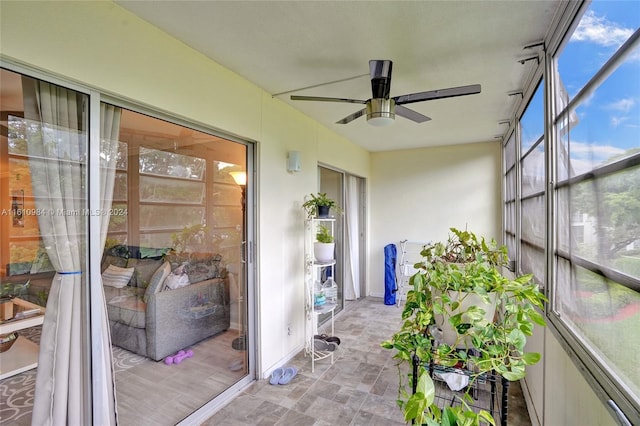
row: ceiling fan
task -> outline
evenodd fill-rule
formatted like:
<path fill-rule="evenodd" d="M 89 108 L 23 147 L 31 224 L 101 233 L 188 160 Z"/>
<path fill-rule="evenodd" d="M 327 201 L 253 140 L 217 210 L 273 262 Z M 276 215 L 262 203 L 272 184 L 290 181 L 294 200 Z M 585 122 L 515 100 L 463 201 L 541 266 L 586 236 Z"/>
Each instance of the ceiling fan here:
<path fill-rule="evenodd" d="M 391 83 L 392 65 L 392 60 L 369 60 L 372 94 L 372 98 L 365 100 L 342 98 L 303 96 L 292 95 L 290 100 L 338 102 L 364 104 L 364 108 L 336 122 L 338 124 L 346 124 L 366 114 L 368 123 L 377 126 L 383 126 L 391 124 L 395 119 L 396 114 L 415 122 L 421 123 L 432 119 L 402 105 L 413 103 L 480 93 L 481 88 L 479 84 L 415 93 L 392 97 L 389 96 Z"/>

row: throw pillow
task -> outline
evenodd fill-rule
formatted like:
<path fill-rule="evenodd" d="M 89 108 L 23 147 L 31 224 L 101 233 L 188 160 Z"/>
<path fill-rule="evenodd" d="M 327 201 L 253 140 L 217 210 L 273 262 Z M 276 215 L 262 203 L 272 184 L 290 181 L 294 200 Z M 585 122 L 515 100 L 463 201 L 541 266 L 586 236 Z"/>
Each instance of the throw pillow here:
<path fill-rule="evenodd" d="M 119 288 L 122 288 L 126 286 L 130 280 L 134 272 L 134 268 L 123 268 L 113 265 L 109 265 L 105 271 L 102 274 L 103 285 Z"/>
<path fill-rule="evenodd" d="M 180 272 L 174 271 L 166 278 L 165 283 L 166 287 L 173 290 L 179 288 L 187 286 L 190 284 L 189 278 L 186 272 Z"/>
<path fill-rule="evenodd" d="M 126 267 L 127 265 L 127 258 L 119 257 L 106 254 L 103 257 L 101 264 L 101 271 L 103 272 L 107 269 L 109 265 L 114 265 L 120 267 Z"/>
<path fill-rule="evenodd" d="M 146 288 L 150 283 L 151 278 L 156 270 L 163 264 L 163 260 L 145 259 L 132 259 L 130 258 L 127 263 L 127 267 L 131 267 L 136 268 L 130 285 L 134 287 Z"/>
<path fill-rule="evenodd" d="M 148 300 L 151 294 L 156 294 L 163 290 L 165 286 L 165 281 L 167 277 L 171 272 L 171 266 L 169 262 L 165 262 L 155 271 L 150 280 L 149 285 L 146 290 L 143 299 L 145 303 L 148 303 Z"/>

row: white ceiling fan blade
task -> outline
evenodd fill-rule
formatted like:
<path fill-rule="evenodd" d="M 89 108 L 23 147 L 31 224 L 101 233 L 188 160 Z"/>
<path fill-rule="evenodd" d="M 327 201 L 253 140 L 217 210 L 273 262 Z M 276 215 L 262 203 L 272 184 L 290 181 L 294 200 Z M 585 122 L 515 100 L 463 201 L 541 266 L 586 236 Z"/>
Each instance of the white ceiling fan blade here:
<path fill-rule="evenodd" d="M 440 99 L 452 97 L 476 94 L 481 92 L 481 84 L 475 84 L 473 85 L 463 86 L 451 88 L 429 91 L 410 94 L 398 96 L 393 98 L 397 105 Z"/>
<path fill-rule="evenodd" d="M 415 111 L 400 105 L 395 105 L 395 114 L 403 117 L 418 123 L 422 123 L 431 120 L 431 118 Z"/>
<path fill-rule="evenodd" d="M 367 100 L 360 100 L 345 98 L 322 97 L 306 96 L 302 96 L 292 95 L 291 100 L 313 101 L 336 102 L 349 103 L 366 104 Z"/>
<path fill-rule="evenodd" d="M 362 116 L 366 113 L 366 109 L 362 109 L 336 122 L 336 124 L 346 124 Z"/>

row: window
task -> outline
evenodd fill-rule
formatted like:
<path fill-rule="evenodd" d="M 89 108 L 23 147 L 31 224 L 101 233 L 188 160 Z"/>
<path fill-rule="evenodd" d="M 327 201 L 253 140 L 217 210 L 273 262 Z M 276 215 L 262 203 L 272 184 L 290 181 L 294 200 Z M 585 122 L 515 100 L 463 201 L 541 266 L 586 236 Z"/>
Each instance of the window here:
<path fill-rule="evenodd" d="M 108 246 L 119 243 L 149 247 L 173 247 L 175 240 L 184 229 L 194 226 L 206 226 L 207 237 L 225 241 L 230 245 L 240 246 L 241 240 L 242 211 L 241 206 L 241 190 L 231 177 L 229 171 L 244 169 L 244 149 L 232 150 L 233 143 L 220 138 L 168 123 L 128 110 L 123 110 L 123 124 L 121 128 L 113 200 L 113 214 L 110 219 Z"/>
<path fill-rule="evenodd" d="M 504 185 L 504 238 L 508 251 L 509 259 L 513 262 L 517 259 L 516 246 L 516 186 L 517 182 L 516 177 L 517 172 L 516 165 L 516 141 L 515 132 L 512 132 L 503 149 Z"/>
<path fill-rule="evenodd" d="M 592 2 L 585 8 L 573 30 L 559 36 L 560 46 L 545 69 L 552 71 L 537 87 L 519 120 L 520 154 L 515 163 L 521 174 L 511 177 L 510 159 L 516 154 L 511 137 L 504 146 L 505 170 L 504 197 L 505 239 L 508 243 L 515 214 L 511 207 L 515 199 L 519 199 L 520 228 L 515 230 L 520 259 L 519 272 L 534 274 L 536 280 L 546 286 L 550 301 L 548 316 L 551 324 L 558 330 L 600 390 L 633 422 L 640 417 L 640 370 L 635 362 L 629 362 L 640 350 L 640 253 L 640 92 L 640 2 Z M 546 229 L 551 217 L 554 229 Z M 554 246 L 548 248 L 546 239 L 553 241 Z M 553 121 L 549 125 L 544 124 L 547 116 Z M 553 192 L 545 190 L 553 182 Z M 515 187 L 520 191 L 516 196 L 511 190 Z M 552 134 L 544 135 L 544 129 L 550 129 Z M 545 115 L 545 106 L 551 114 Z"/>
<path fill-rule="evenodd" d="M 545 210 L 545 187 L 546 183 L 544 137 L 543 127 L 544 117 L 543 81 L 538 86 L 520 121 L 521 145 L 520 150 L 521 156 L 519 160 L 520 170 L 520 198 L 521 220 L 520 249 L 520 270 L 527 273 L 533 273 L 535 280 L 539 283 L 544 283 L 545 265 L 544 251 L 546 231 Z"/>
<path fill-rule="evenodd" d="M 640 238 L 640 78 L 640 51 L 638 43 L 640 12 L 638 5 L 627 2 L 594 2 L 589 7 L 559 53 L 554 56 L 555 104 L 554 130 L 556 155 L 554 159 L 557 179 L 555 186 L 555 272 L 551 314 L 553 319 L 587 350 L 596 377 L 605 377 L 617 385 L 618 389 L 637 409 L 640 405 L 640 371 L 635 362 L 629 362 L 629 355 L 640 352 L 640 335 L 637 326 L 640 322 L 640 251 L 635 248 Z"/>
<path fill-rule="evenodd" d="M 140 424 L 151 418 L 160 407 L 162 388 L 155 389 L 151 382 L 135 380 L 143 370 L 158 373 L 165 365 L 154 362 L 171 354 L 160 355 L 170 340 L 184 342 L 167 352 L 176 353 L 179 349 L 188 347 L 208 362 L 190 364 L 184 370 L 173 372 L 167 383 L 175 383 L 194 377 L 204 378 L 188 390 L 190 405 L 173 409 L 169 418 L 164 412 L 162 422 L 176 423 L 239 381 L 247 379 L 249 372 L 248 351 L 244 350 L 247 327 L 247 275 L 244 268 L 245 188 L 234 181 L 231 172 L 247 170 L 248 147 L 244 144 L 122 108 L 115 160 L 113 199 L 103 267 L 110 265 L 133 268 L 137 287 L 128 285 L 121 289 L 104 286 L 104 292 L 112 333 L 111 340 L 116 357 L 143 356 L 137 366 L 115 374 L 123 383 L 118 385 L 118 419 L 125 424 Z M 171 263 L 163 290 L 147 291 L 164 262 Z M 126 402 L 141 390 L 156 397 L 134 407 Z M 136 317 L 118 315 L 121 309 L 134 310 Z M 119 253 L 125 253 L 126 261 L 119 258 Z M 144 311 L 143 321 L 138 321 Z"/>

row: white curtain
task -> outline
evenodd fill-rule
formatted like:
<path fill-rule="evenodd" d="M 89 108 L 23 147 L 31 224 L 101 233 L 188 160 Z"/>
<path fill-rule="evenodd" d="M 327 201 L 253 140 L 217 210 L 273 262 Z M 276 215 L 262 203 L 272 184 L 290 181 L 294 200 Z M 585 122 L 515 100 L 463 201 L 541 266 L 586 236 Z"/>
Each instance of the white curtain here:
<path fill-rule="evenodd" d="M 92 409 L 95 424 L 116 424 L 113 371 L 106 314 L 98 312 L 94 317 L 101 318 L 103 355 L 89 363 L 86 357 L 88 340 L 88 324 L 82 322 L 84 308 L 81 288 L 86 279 L 87 226 L 87 191 L 88 99 L 86 95 L 51 84 L 24 77 L 23 86 L 28 151 L 33 193 L 35 198 L 41 237 L 52 264 L 57 271 L 50 288 L 42 330 L 32 424 L 37 425 L 61 425 L 82 424 Z M 95 402 L 92 407 L 85 396 L 90 377 L 103 383 L 105 400 L 97 408 Z M 95 285 L 101 285 L 100 280 L 88 280 Z M 104 297 L 100 307 L 105 307 Z M 91 365 L 91 374 L 87 369 Z"/>
<path fill-rule="evenodd" d="M 94 339 L 92 347 L 92 359 L 93 411 L 93 425 L 117 425 L 117 408 L 110 333 L 104 291 L 97 292 L 101 298 L 98 304 L 101 308 L 96 314 L 101 326 L 98 340 Z M 120 123 L 121 115 L 121 109 L 101 102 L 100 107 L 100 183 L 101 211 L 106 212 L 111 210 L 115 178 L 116 164 L 118 157 Z M 101 214 L 100 247 L 104 250 L 110 220 L 110 216 Z M 92 280 L 92 285 L 99 285 L 102 290 L 102 281 Z"/>
<path fill-rule="evenodd" d="M 345 250 L 346 255 L 345 259 L 344 292 L 346 300 L 355 300 L 360 298 L 360 240 L 359 207 L 358 178 L 354 176 L 346 176 L 345 195 L 345 229 L 346 233 Z"/>

